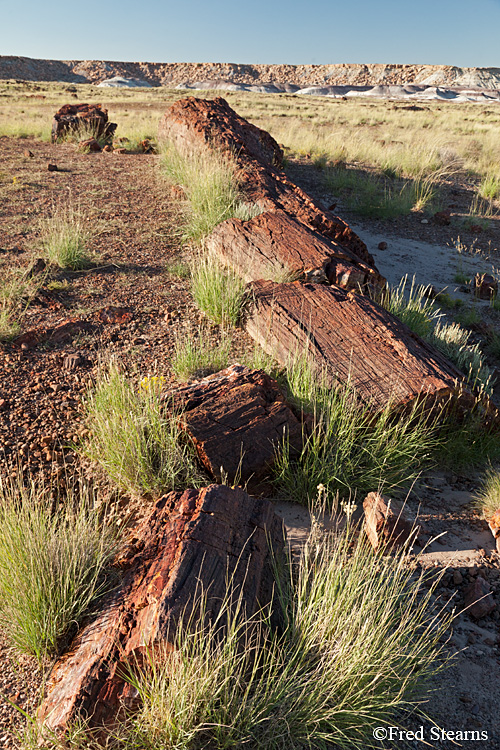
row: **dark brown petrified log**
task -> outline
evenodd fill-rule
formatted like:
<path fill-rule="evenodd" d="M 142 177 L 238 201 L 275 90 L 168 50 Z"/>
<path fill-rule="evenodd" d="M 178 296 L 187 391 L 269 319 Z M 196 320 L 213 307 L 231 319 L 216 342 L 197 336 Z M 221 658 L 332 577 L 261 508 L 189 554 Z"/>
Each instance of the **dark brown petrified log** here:
<path fill-rule="evenodd" d="M 287 438 L 292 454 L 299 454 L 303 444 L 303 433 L 302 424 L 292 410 L 275 380 L 261 370 L 254 370 L 238 365 L 233 365 L 215 375 L 166 393 L 163 399 L 180 412 L 180 419 L 182 426 L 192 439 L 201 462 L 213 478 L 247 486 L 254 492 L 262 492 L 268 489 L 266 482 L 275 459 L 276 450 Z"/>
<path fill-rule="evenodd" d="M 463 375 L 440 353 L 413 333 L 409 328 L 370 298 L 331 286 L 298 282 L 279 284 L 267 281 L 256 281 L 251 286 L 256 299 L 246 321 L 246 330 L 264 349 L 285 365 L 293 357 L 307 352 L 315 369 L 325 373 L 329 383 L 350 383 L 365 404 L 376 410 L 382 409 L 390 402 L 397 408 L 411 403 L 423 396 L 435 401 L 447 399 L 452 395 L 468 405 L 472 400 L 472 394 L 465 388 Z"/>
<path fill-rule="evenodd" d="M 117 127 L 117 124 L 108 122 L 108 111 L 99 104 L 77 103 L 79 104 L 66 104 L 57 111 L 54 116 L 52 126 L 52 142 L 54 142 L 70 133 L 77 133 L 85 128 L 87 132 L 91 132 L 95 139 L 103 137 L 110 143 Z"/>
<path fill-rule="evenodd" d="M 206 240 L 206 246 L 217 254 L 224 264 L 230 267 L 247 282 L 261 279 L 284 281 L 300 279 L 331 283 L 349 289 L 383 288 L 386 282 L 375 269 L 362 261 L 348 249 L 297 221 L 282 210 L 268 211 L 248 221 L 232 219 L 219 224 Z"/>
<path fill-rule="evenodd" d="M 255 127 L 239 116 L 223 99 L 203 100 L 191 97 L 175 102 L 166 112 L 159 125 L 159 139 L 169 141 L 184 155 L 189 157 L 206 145 L 230 152 L 240 168 L 241 186 L 249 201 L 257 204 L 265 211 L 282 210 L 301 223 L 329 238 L 351 251 L 357 259 L 375 269 L 374 261 L 363 242 L 344 221 L 323 209 L 304 191 L 295 185 L 280 168 L 282 152 L 277 143 L 267 132 Z"/>
<path fill-rule="evenodd" d="M 215 618 L 228 591 L 228 580 L 242 597 L 247 614 L 251 615 L 272 602 L 274 587 L 273 557 L 279 559 L 284 547 L 283 525 L 269 501 L 248 496 L 243 490 L 214 485 L 203 489 L 169 493 L 155 504 L 152 514 L 138 527 L 121 560 L 125 572 L 121 585 L 105 602 L 97 619 L 79 633 L 70 651 L 59 659 L 52 671 L 45 700 L 39 711 L 39 722 L 45 729 L 61 733 L 78 717 L 89 720 L 91 725 L 99 726 L 112 720 L 122 706 L 134 709 L 135 691 L 123 678 L 128 665 L 132 666 L 159 644 L 173 646 L 177 624 L 182 617 L 183 626 L 190 612 L 198 605 L 201 593 L 208 595 L 204 616 Z"/>

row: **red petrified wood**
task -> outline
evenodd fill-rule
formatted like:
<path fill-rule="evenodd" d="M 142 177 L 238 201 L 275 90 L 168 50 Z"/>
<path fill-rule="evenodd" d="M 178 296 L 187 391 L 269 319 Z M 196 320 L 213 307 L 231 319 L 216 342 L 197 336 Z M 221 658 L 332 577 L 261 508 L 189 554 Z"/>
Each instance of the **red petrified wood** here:
<path fill-rule="evenodd" d="M 242 595 L 247 614 L 251 615 L 272 601 L 274 589 L 273 557 L 278 560 L 283 551 L 284 539 L 283 525 L 269 501 L 250 497 L 243 490 L 214 485 L 203 489 L 169 493 L 157 502 L 150 517 L 137 529 L 122 559 L 125 574 L 121 584 L 102 606 L 100 616 L 79 633 L 70 651 L 58 660 L 52 672 L 46 698 L 39 711 L 39 722 L 45 729 L 61 733 L 78 717 L 89 720 L 91 725 L 99 726 L 113 719 L 122 706 L 133 708 L 137 697 L 123 676 L 128 664 L 133 666 L 145 652 L 159 644 L 173 645 L 177 623 L 182 616 L 189 614 L 202 592 L 207 594 L 206 617 L 216 616 L 226 594 L 229 580 Z"/>
<path fill-rule="evenodd" d="M 384 288 L 385 280 L 374 268 L 361 260 L 353 252 L 332 240 L 328 239 L 299 222 L 281 210 L 268 211 L 248 221 L 232 219 L 219 224 L 206 240 L 207 247 L 215 252 L 225 265 L 230 267 L 246 281 L 265 279 L 283 281 L 301 279 L 335 284 L 344 288 Z"/>
<path fill-rule="evenodd" d="M 370 492 L 362 503 L 365 515 L 364 529 L 375 552 L 381 548 L 386 551 L 414 542 L 420 530 L 405 517 L 403 504 L 387 498 L 376 492 Z"/>
<path fill-rule="evenodd" d="M 84 130 L 92 135 L 95 139 L 103 137 L 110 142 L 117 127 L 115 123 L 108 122 L 108 111 L 99 104 L 77 103 L 79 104 L 66 104 L 57 111 L 54 116 L 52 126 L 52 142 L 55 142 L 69 133 L 77 133 Z"/>
<path fill-rule="evenodd" d="M 470 404 L 472 397 L 465 387 L 463 375 L 440 353 L 413 333 L 409 328 L 374 301 L 365 296 L 324 284 L 301 283 L 278 284 L 267 281 L 256 281 L 251 286 L 255 301 L 246 319 L 246 330 L 265 349 L 284 365 L 299 354 L 308 353 L 313 367 L 319 372 L 324 372 L 329 383 L 350 383 L 364 403 L 375 410 L 383 409 L 389 402 L 396 408 L 407 405 L 424 396 L 431 401 L 443 401 L 452 396 L 466 405 Z"/>
<path fill-rule="evenodd" d="M 235 158 L 240 169 L 241 186 L 249 202 L 256 204 L 264 211 L 282 210 L 296 221 L 316 231 L 350 251 L 356 259 L 375 269 L 373 258 L 360 238 L 339 218 L 324 210 L 304 191 L 292 182 L 280 168 L 282 153 L 280 147 L 269 134 L 244 120 L 223 99 L 203 100 L 190 97 L 175 102 L 165 114 L 159 125 L 159 138 L 170 142 L 184 155 L 189 157 L 207 145 L 230 153 Z"/>
<path fill-rule="evenodd" d="M 285 399 L 276 381 L 261 370 L 254 370 L 238 365 L 233 365 L 217 374 L 165 394 L 164 400 L 180 411 L 180 422 L 194 443 L 200 460 L 211 476 L 221 482 L 225 477 L 231 484 L 236 483 L 247 486 L 254 491 L 264 491 L 277 450 L 287 438 L 292 455 L 300 453 L 303 443 L 303 431 L 301 423 Z"/>

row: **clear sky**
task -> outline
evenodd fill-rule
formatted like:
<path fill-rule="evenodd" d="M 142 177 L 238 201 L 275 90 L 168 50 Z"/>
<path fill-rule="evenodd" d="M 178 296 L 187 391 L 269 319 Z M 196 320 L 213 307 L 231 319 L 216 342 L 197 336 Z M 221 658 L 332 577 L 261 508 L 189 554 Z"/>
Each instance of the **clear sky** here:
<path fill-rule="evenodd" d="M 500 0 L 313 0 L 255 0 L 243 2 L 236 0 L 87 0 L 20 0 L 17 4 L 9 0 L 1 0 L 0 54 L 55 59 L 94 59 L 163 62 L 216 62 L 317 64 L 346 62 L 451 64 L 459 66 L 500 67 Z"/>

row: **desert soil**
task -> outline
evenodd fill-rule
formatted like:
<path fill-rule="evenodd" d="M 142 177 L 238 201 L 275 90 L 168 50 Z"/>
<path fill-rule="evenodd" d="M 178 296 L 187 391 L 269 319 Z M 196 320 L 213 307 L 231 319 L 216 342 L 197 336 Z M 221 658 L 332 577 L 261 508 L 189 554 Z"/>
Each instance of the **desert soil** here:
<path fill-rule="evenodd" d="M 191 300 L 187 281 L 168 272 L 168 262 L 178 254 L 181 204 L 176 201 L 158 173 L 157 155 L 79 154 L 71 144 L 55 145 L 28 140 L 1 138 L 0 147 L 0 261 L 5 267 L 18 266 L 28 270 L 40 253 L 40 220 L 69 201 L 88 216 L 95 262 L 92 269 L 76 273 L 50 269 L 38 294 L 27 308 L 22 323 L 23 332 L 38 332 L 0 349 L 0 474 L 13 476 L 19 469 L 60 479 L 81 461 L 71 446 L 85 435 L 81 404 L 103 360 L 117 356 L 132 375 L 139 377 L 156 373 L 174 381 L 169 366 L 177 337 L 188 335 L 203 325 L 216 347 L 222 331 L 202 318 Z M 471 743 L 486 750 L 500 749 L 500 722 L 496 705 L 500 687 L 500 560 L 487 527 L 474 508 L 474 495 L 480 486 L 481 475 L 435 471 L 420 477 L 408 495 L 408 510 L 424 524 L 424 539 L 436 541 L 414 550 L 423 568 L 447 568 L 439 592 L 446 606 L 462 610 L 464 587 L 479 574 L 490 582 L 498 605 L 492 614 L 476 622 L 467 612 L 458 614 L 447 649 L 457 653 L 449 670 L 438 678 L 426 709 L 430 717 L 445 730 L 476 730 L 488 732 L 488 740 Z M 500 246 L 500 231 L 494 225 L 480 241 L 489 252 L 462 256 L 452 249 L 457 228 L 423 224 L 421 214 L 391 223 L 363 224 L 348 215 L 339 204 L 337 211 L 350 221 L 375 254 L 380 271 L 394 282 L 404 273 L 416 274 L 418 280 L 469 298 L 452 280 L 459 260 L 472 272 L 497 263 L 495 248 Z M 30 657 L 17 657 L 3 640 L 0 644 L 0 693 L 28 713 L 35 712 L 47 667 L 40 669 Z M 277 503 L 277 510 L 284 518 L 292 544 L 300 544 L 308 530 L 308 510 L 294 504 Z M 15 733 L 25 724 L 20 713 L 6 700 L 0 704 L 0 747 L 16 747 Z M 335 197 L 324 193 L 317 171 L 305 162 L 291 165 L 291 178 L 329 205 Z M 234 331 L 230 361 L 236 362 L 254 346 L 243 331 Z M 492 311 L 482 303 L 485 322 L 474 335 L 481 337 L 499 326 Z M 117 507 L 124 524 L 130 520 L 126 497 Z M 421 722 L 404 720 L 408 730 L 417 730 Z M 47 164 L 57 164 L 59 172 L 48 172 Z M 376 249 L 381 240 L 388 242 L 386 251 Z M 404 746 L 399 742 L 380 746 L 392 748 Z M 436 747 L 457 747 L 444 741 Z M 474 237 L 461 237 L 470 246 Z M 409 747 L 424 748 L 418 740 Z M 459 212 L 460 187 L 455 208 Z M 72 364 L 68 356 L 80 355 Z M 72 325 L 56 329 L 70 320 Z"/>

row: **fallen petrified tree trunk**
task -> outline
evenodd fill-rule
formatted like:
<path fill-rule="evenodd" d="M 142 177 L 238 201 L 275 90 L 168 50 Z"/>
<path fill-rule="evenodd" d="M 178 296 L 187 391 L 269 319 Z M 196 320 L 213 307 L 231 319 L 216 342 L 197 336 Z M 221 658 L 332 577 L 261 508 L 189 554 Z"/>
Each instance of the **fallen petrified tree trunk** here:
<path fill-rule="evenodd" d="M 121 707 L 134 708 L 135 692 L 123 677 L 128 665 L 132 667 L 149 650 L 160 644 L 174 644 L 177 623 L 199 605 L 199 594 L 206 593 L 207 601 L 203 616 L 215 618 L 228 591 L 228 580 L 237 594 L 241 593 L 246 613 L 250 616 L 272 601 L 274 586 L 273 557 L 278 560 L 283 551 L 284 537 L 283 525 L 269 501 L 250 497 L 243 490 L 214 485 L 204 489 L 170 493 L 157 502 L 151 515 L 138 529 L 121 561 L 126 571 L 121 586 L 104 602 L 99 617 L 81 631 L 69 652 L 59 659 L 51 674 L 46 698 L 39 711 L 39 723 L 47 730 L 63 733 L 76 718 L 88 719 L 91 725 L 99 726 L 113 719 Z"/>
<path fill-rule="evenodd" d="M 268 489 L 266 482 L 275 459 L 276 450 L 287 438 L 292 454 L 300 454 L 303 444 L 303 431 L 301 423 L 285 399 L 276 381 L 261 370 L 254 370 L 238 365 L 234 365 L 217 374 L 165 394 L 164 400 L 180 413 L 180 422 L 194 444 L 201 462 L 214 479 L 247 486 L 254 492 L 262 492 Z"/>
<path fill-rule="evenodd" d="M 299 279 L 331 283 L 349 289 L 382 288 L 386 282 L 375 269 L 362 261 L 348 249 L 310 229 L 281 210 L 266 212 L 248 221 L 232 219 L 219 224 L 206 240 L 206 246 L 217 254 L 224 264 L 230 267 L 247 282 L 262 279 L 277 281 L 286 281 Z"/>
<path fill-rule="evenodd" d="M 334 287 L 317 284 L 296 282 L 288 284 L 278 284 L 267 281 L 257 281 L 251 285 L 255 300 L 246 322 L 246 330 L 264 349 L 284 365 L 298 355 L 308 354 L 312 365 L 319 372 L 324 372 L 328 383 L 350 383 L 364 403 L 375 410 L 382 409 L 390 402 L 396 408 L 413 402 L 423 396 L 434 401 L 446 400 L 452 395 L 468 405 L 474 399 L 465 387 L 463 375 L 441 354 L 414 334 L 409 328 L 370 298 Z"/>
<path fill-rule="evenodd" d="M 296 185 L 280 170 L 282 151 L 274 139 L 266 132 L 249 123 L 238 115 L 223 99 L 203 100 L 190 97 L 174 103 L 165 114 L 159 125 L 159 139 L 171 142 L 182 155 L 189 157 L 205 146 L 218 148 L 231 154 L 236 160 L 240 170 L 242 188 L 249 201 L 257 204 L 265 211 L 275 211 L 280 209 L 297 221 L 333 240 L 351 252 L 358 260 L 375 269 L 374 261 L 361 239 L 339 218 L 324 210 L 304 191 Z"/>

